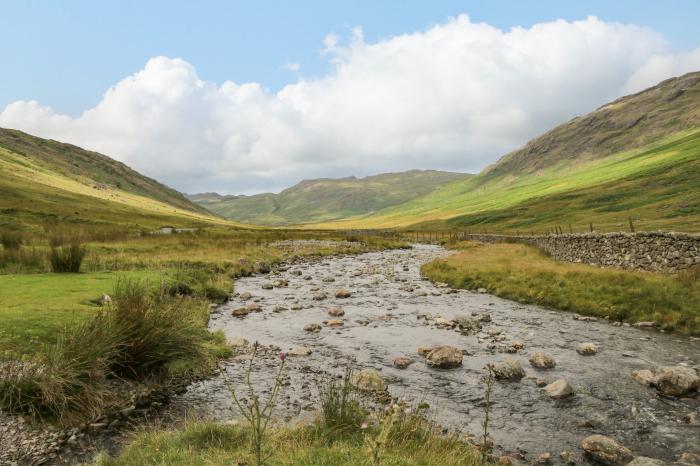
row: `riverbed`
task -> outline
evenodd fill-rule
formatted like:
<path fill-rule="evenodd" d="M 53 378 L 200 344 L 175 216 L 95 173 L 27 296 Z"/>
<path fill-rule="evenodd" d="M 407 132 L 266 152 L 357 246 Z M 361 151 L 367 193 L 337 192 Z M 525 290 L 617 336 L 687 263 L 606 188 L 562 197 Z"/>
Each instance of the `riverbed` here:
<path fill-rule="evenodd" d="M 349 363 L 358 369 L 375 368 L 388 383 L 390 393 L 414 403 L 429 402 L 437 422 L 449 429 L 478 434 L 483 421 L 486 365 L 514 358 L 520 361 L 528 376 L 517 382 L 495 382 L 489 432 L 499 452 L 534 461 L 541 453 L 550 453 L 556 463 L 561 452 L 571 451 L 574 461 L 582 462 L 581 439 L 596 432 L 613 438 L 637 454 L 672 461 L 681 453 L 700 450 L 700 426 L 686 419 L 700 413 L 700 400 L 663 397 L 631 378 L 632 371 L 677 364 L 700 368 L 700 343 L 699 339 L 624 326 L 615 326 L 603 319 L 596 321 L 575 320 L 573 314 L 514 302 L 483 293 L 451 289 L 431 283 L 420 276 L 420 264 L 450 254 L 440 246 L 416 245 L 411 249 L 336 257 L 285 266 L 269 275 L 258 275 L 237 280 L 235 297 L 212 314 L 211 328 L 222 329 L 230 340 L 240 337 L 287 351 L 302 345 L 314 350 L 309 356 L 289 357 L 276 416 L 290 422 L 305 421 L 316 415 L 317 383 L 329 374 L 340 374 Z M 224 421 L 239 418 L 221 377 L 196 383 L 174 401 L 175 407 L 184 407 Z M 464 352 L 462 367 L 448 370 L 429 368 L 416 352 L 419 346 L 452 345 Z M 470 336 L 435 324 L 440 316 L 449 320 L 459 316 L 489 314 L 491 322 L 482 322 L 482 330 Z M 279 362 L 273 349 L 259 360 L 251 380 L 264 393 L 269 386 Z M 560 401 L 548 398 L 539 384 L 564 378 L 575 388 L 575 396 Z M 545 351 L 557 361 L 554 369 L 538 370 L 527 362 L 534 351 Z M 228 376 L 238 388 L 247 359 L 241 356 L 224 364 Z M 594 342 L 600 351 L 591 357 L 576 353 L 578 343 Z M 232 310 L 256 303 L 262 311 L 234 318 Z M 405 370 L 394 367 L 393 360 L 401 355 L 417 360 Z M 512 355 L 506 351 L 514 340 L 521 340 L 525 347 Z M 339 288 L 350 290 L 351 296 L 342 300 L 334 295 Z M 345 316 L 330 317 L 327 310 L 340 306 Z M 319 333 L 306 332 L 303 327 L 314 323 L 322 326 Z M 323 321 L 341 318 L 342 326 L 329 328 Z M 431 319 L 418 318 L 429 312 Z"/>

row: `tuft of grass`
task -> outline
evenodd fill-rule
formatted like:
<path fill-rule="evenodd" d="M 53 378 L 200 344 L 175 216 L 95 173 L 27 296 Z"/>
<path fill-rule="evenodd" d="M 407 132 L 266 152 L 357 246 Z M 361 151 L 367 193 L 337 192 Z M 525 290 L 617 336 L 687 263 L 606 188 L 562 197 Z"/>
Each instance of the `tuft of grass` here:
<path fill-rule="evenodd" d="M 19 250 L 24 241 L 24 237 L 20 232 L 14 231 L 2 231 L 0 234 L 0 243 L 5 250 Z"/>
<path fill-rule="evenodd" d="M 328 438 L 334 438 L 358 432 L 366 416 L 365 410 L 361 407 L 359 398 L 356 390 L 352 383 L 352 368 L 347 366 L 343 378 L 339 380 L 331 376 L 319 385 L 319 390 L 322 416 L 319 426 L 325 433 Z"/>
<path fill-rule="evenodd" d="M 74 242 L 68 246 L 56 246 L 52 247 L 49 256 L 49 260 L 52 272 L 57 273 L 79 273 L 80 271 L 81 265 L 86 254 L 86 250 L 80 243 Z"/>
<path fill-rule="evenodd" d="M 455 245 L 462 251 L 448 258 L 434 261 L 423 266 L 421 272 L 433 281 L 449 283 L 452 287 L 470 289 L 485 288 L 495 295 L 521 302 L 539 304 L 562 310 L 629 322 L 656 321 L 661 328 L 694 335 L 700 334 L 700 282 L 696 277 L 697 271 L 685 272 L 679 276 L 659 273 L 598 267 L 555 261 L 532 247 L 520 244 L 485 244 L 470 242 Z"/>

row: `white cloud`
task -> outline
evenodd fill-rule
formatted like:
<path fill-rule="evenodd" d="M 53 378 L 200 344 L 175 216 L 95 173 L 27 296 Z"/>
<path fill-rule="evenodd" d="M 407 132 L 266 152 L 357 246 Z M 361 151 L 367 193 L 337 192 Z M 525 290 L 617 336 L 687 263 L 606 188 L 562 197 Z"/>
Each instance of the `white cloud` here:
<path fill-rule="evenodd" d="M 327 76 L 312 80 L 301 80 L 273 94 L 256 83 L 213 83 L 200 80 L 193 66 L 180 59 L 153 57 L 143 69 L 111 87 L 98 105 L 74 119 L 30 100 L 9 104 L 0 115 L 0 126 L 17 128 L 46 137 L 70 142 L 111 155 L 156 178 L 185 191 L 249 192 L 283 187 L 307 177 L 356 175 L 413 168 L 435 168 L 476 171 L 499 156 L 559 122 L 588 111 L 623 92 L 697 66 L 699 51 L 671 57 L 663 38 L 649 29 L 592 19 L 573 22 L 557 21 L 506 31 L 461 16 L 423 31 L 394 37 L 368 44 L 357 27 L 346 45 L 333 33 L 325 38 L 323 52 L 334 66 Z"/>
<path fill-rule="evenodd" d="M 294 62 L 290 62 L 283 65 L 283 68 L 289 71 L 296 72 L 300 70 L 301 66 L 299 63 Z"/>

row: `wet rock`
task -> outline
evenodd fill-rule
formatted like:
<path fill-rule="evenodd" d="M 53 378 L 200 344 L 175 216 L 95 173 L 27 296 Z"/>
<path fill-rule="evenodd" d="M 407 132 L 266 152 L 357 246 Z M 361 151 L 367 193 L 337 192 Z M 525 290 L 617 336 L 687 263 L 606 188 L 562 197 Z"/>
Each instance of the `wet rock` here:
<path fill-rule="evenodd" d="M 266 290 L 270 290 L 274 288 L 273 284 L 270 282 L 266 282 L 261 285 L 262 290 L 263 289 Z"/>
<path fill-rule="evenodd" d="M 259 274 L 266 274 L 270 273 L 271 269 L 271 265 L 266 262 L 262 261 L 258 261 L 254 263 L 253 268 L 254 273 Z"/>
<path fill-rule="evenodd" d="M 327 296 L 326 294 L 322 292 L 317 292 L 319 293 L 315 293 L 312 297 L 312 299 L 318 301 L 324 300 L 328 297 Z"/>
<path fill-rule="evenodd" d="M 277 288 L 289 287 L 288 286 L 288 281 L 283 279 L 279 279 L 274 282 L 273 281 L 273 286 Z"/>
<path fill-rule="evenodd" d="M 627 466 L 666 466 L 666 463 L 664 461 L 648 457 L 639 456 L 634 458 L 631 462 L 629 462 Z"/>
<path fill-rule="evenodd" d="M 454 321 L 443 318 L 442 317 L 438 317 L 435 321 L 435 325 L 441 328 L 452 328 L 456 326 L 456 324 Z"/>
<path fill-rule="evenodd" d="M 387 385 L 379 373 L 379 372 L 374 369 L 364 369 L 353 376 L 353 384 L 359 389 L 365 391 L 381 392 L 386 391 Z"/>
<path fill-rule="evenodd" d="M 245 317 L 251 312 L 250 309 L 246 306 L 243 307 L 234 309 L 231 314 L 235 317 Z"/>
<path fill-rule="evenodd" d="M 510 359 L 496 364 L 492 368 L 495 378 L 501 380 L 520 380 L 525 376 L 525 372 L 522 367 L 519 361 L 514 359 Z"/>
<path fill-rule="evenodd" d="M 292 310 L 300 310 L 304 308 L 299 304 L 297 303 L 293 304 L 292 305 L 290 308 Z"/>
<path fill-rule="evenodd" d="M 551 463 L 551 454 L 547 452 L 543 453 L 542 453 L 538 456 L 537 463 L 539 464 L 546 465 Z"/>
<path fill-rule="evenodd" d="M 516 353 L 518 351 L 523 349 L 524 347 L 524 343 L 520 340 L 514 340 L 514 341 L 510 343 L 510 345 L 506 348 L 506 352 L 512 353 Z"/>
<path fill-rule="evenodd" d="M 582 439 L 581 447 L 589 458 L 604 464 L 611 466 L 625 466 L 635 457 L 629 449 L 621 445 L 611 438 L 601 435 L 596 434 Z"/>
<path fill-rule="evenodd" d="M 692 412 L 687 414 L 682 419 L 685 424 L 694 425 L 699 425 L 700 423 L 700 415 L 696 412 Z"/>
<path fill-rule="evenodd" d="M 657 326 L 657 322 L 646 321 L 643 321 L 632 324 L 633 327 L 642 328 L 653 328 Z M 642 458 L 644 457 L 639 457 Z"/>
<path fill-rule="evenodd" d="M 405 369 L 409 366 L 415 362 L 415 360 L 411 358 L 407 357 L 397 357 L 393 362 L 394 367 L 398 368 L 399 369 Z"/>
<path fill-rule="evenodd" d="M 645 369 L 641 370 L 637 370 L 632 372 L 632 376 L 634 380 L 641 384 L 645 385 L 649 385 L 653 384 L 655 379 L 653 374 L 650 370 Z"/>
<path fill-rule="evenodd" d="M 422 312 L 417 314 L 417 320 L 421 320 L 422 319 L 428 321 L 432 320 L 433 318 L 432 314 L 428 312 Z"/>
<path fill-rule="evenodd" d="M 426 357 L 428 353 L 429 353 L 434 349 L 437 347 L 429 346 L 421 346 L 417 348 L 417 354 L 422 357 Z"/>
<path fill-rule="evenodd" d="M 700 379 L 694 369 L 683 366 L 672 366 L 668 367 L 662 367 L 656 372 L 655 379 L 655 384 L 659 392 L 665 395 L 678 396 L 690 395 L 697 391 L 700 387 Z"/>
<path fill-rule="evenodd" d="M 314 323 L 310 323 L 312 324 L 307 324 L 303 329 L 307 332 L 314 333 L 318 333 L 322 329 L 321 325 Z"/>
<path fill-rule="evenodd" d="M 306 346 L 298 346 L 291 350 L 287 353 L 287 356 L 294 357 L 299 357 L 306 356 L 310 355 L 313 351 L 310 347 Z"/>
<path fill-rule="evenodd" d="M 587 356 L 590 355 L 594 355 L 598 353 L 598 348 L 596 344 L 591 342 L 585 342 L 578 345 L 576 350 L 578 354 Z"/>
<path fill-rule="evenodd" d="M 336 291 L 335 296 L 337 298 L 341 299 L 345 299 L 351 297 L 352 293 L 348 290 L 344 288 L 341 288 Z"/>
<path fill-rule="evenodd" d="M 566 451 L 562 451 L 559 455 L 560 458 L 563 462 L 568 463 L 572 461 L 573 457 L 573 453 L 565 450 Z"/>
<path fill-rule="evenodd" d="M 556 363 L 553 357 L 547 353 L 541 352 L 534 352 L 529 359 L 530 364 L 534 367 L 540 369 L 551 369 L 555 367 Z"/>
<path fill-rule="evenodd" d="M 573 320 L 581 321 L 586 322 L 594 322 L 598 320 L 598 318 L 597 317 L 587 316 L 582 316 L 578 314 L 574 314 L 573 316 Z"/>
<path fill-rule="evenodd" d="M 252 294 L 249 292 L 244 292 L 240 294 L 239 297 L 241 300 L 246 301 L 252 298 Z"/>
<path fill-rule="evenodd" d="M 343 309 L 339 307 L 333 307 L 328 310 L 328 314 L 333 317 L 341 317 L 345 315 L 345 313 Z"/>
<path fill-rule="evenodd" d="M 458 367 L 462 365 L 463 354 L 460 349 L 450 346 L 443 346 L 435 348 L 426 355 L 426 363 L 429 367 L 445 369 L 450 369 Z"/>
<path fill-rule="evenodd" d="M 325 324 L 330 327 L 336 327 L 343 326 L 344 324 L 343 320 L 335 319 L 330 320 L 324 321 Z"/>
<path fill-rule="evenodd" d="M 544 387 L 544 391 L 550 398 L 557 399 L 562 399 L 573 395 L 574 391 L 570 384 L 564 379 L 560 379 Z"/>
<path fill-rule="evenodd" d="M 301 270 L 295 269 L 290 272 L 291 275 L 297 276 L 301 276 L 303 272 Z"/>

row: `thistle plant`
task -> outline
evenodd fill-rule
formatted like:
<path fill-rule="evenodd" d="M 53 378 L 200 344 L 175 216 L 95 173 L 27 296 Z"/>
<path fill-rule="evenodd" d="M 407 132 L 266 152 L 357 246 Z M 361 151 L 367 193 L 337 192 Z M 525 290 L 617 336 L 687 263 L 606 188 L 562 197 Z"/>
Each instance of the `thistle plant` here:
<path fill-rule="evenodd" d="M 258 342 L 254 342 L 249 364 L 245 374 L 245 383 L 248 394 L 248 402 L 243 401 L 237 396 L 232 384 L 221 367 L 219 369 L 226 386 L 232 397 L 240 413 L 250 425 L 252 433 L 252 448 L 256 466 L 262 466 L 273 454 L 264 452 L 267 431 L 282 383 L 282 376 L 286 358 L 286 352 L 279 352 L 281 363 L 277 372 L 269 398 L 266 402 L 262 402 L 251 382 L 251 374 L 259 346 Z"/>
<path fill-rule="evenodd" d="M 482 462 L 486 462 L 487 456 L 491 450 L 492 442 L 490 438 L 488 429 L 489 427 L 489 419 L 491 407 L 491 397 L 494 381 L 493 366 L 490 364 L 486 366 L 487 370 L 487 375 L 485 380 L 486 384 L 484 411 L 484 419 L 482 425 L 482 439 L 481 448 Z"/>

